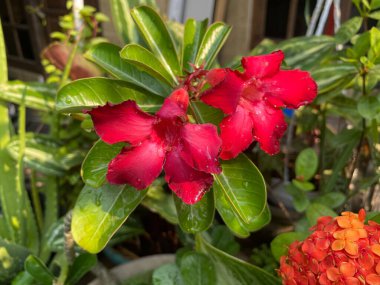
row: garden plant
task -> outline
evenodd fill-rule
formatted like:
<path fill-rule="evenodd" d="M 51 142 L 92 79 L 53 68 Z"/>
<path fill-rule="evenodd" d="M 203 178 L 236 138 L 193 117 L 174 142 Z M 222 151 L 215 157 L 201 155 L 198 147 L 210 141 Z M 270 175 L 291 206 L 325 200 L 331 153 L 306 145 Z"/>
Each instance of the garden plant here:
<path fill-rule="evenodd" d="M 380 284 L 379 204 L 376 192 L 379 188 L 380 52 L 380 1 L 353 0 L 359 15 L 348 20 L 333 35 L 298 37 L 276 43 L 270 40 L 263 40 L 247 55 L 241 56 L 226 66 L 219 65 L 217 58 L 232 29 L 226 23 L 188 19 L 184 25 L 170 21 L 160 14 L 154 1 L 111 0 L 112 20 L 124 46 L 120 47 L 99 36 L 101 24 L 109 18 L 88 5 L 80 11 L 81 26 L 77 28 L 72 11 L 72 1 L 68 1 L 69 14 L 61 18 L 62 30 L 51 35 L 54 40 L 41 54 L 47 77 L 45 83 L 8 81 L 5 48 L 1 31 L 0 41 L 0 284 L 85 284 L 94 274 L 102 284 L 190 285 L 195 284 L 352 284 Z M 122 248 L 129 258 L 137 256 L 124 244 L 136 245 L 149 238 L 155 240 L 152 224 L 156 221 L 159 233 L 168 227 L 165 237 L 172 246 L 175 260 L 127 280 L 116 280 L 103 263 L 112 248 Z M 41 128 L 30 130 L 25 129 L 29 108 L 40 115 Z M 17 104 L 17 120 L 12 120 L 8 108 Z"/>

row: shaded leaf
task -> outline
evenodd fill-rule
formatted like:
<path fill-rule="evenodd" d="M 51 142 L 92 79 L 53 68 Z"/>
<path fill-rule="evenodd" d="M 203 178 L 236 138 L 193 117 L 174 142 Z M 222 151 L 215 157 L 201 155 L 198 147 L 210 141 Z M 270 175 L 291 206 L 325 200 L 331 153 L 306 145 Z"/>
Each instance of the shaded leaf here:
<path fill-rule="evenodd" d="M 216 273 L 214 264 L 208 256 L 201 253 L 193 252 L 188 252 L 181 258 L 180 263 L 180 269 L 181 275 L 183 280 L 186 285 L 217 285 L 216 278 Z"/>
<path fill-rule="evenodd" d="M 273 255 L 277 261 L 279 261 L 281 256 L 286 255 L 288 252 L 288 248 L 290 244 L 291 244 L 295 241 L 303 241 L 308 235 L 308 233 L 298 232 L 285 232 L 287 233 L 282 233 L 278 235 L 272 240 L 271 245 L 271 250 Z"/>
<path fill-rule="evenodd" d="M 306 216 L 310 225 L 312 226 L 315 225 L 319 217 L 325 216 L 329 216 L 334 217 L 338 215 L 330 208 L 324 205 L 316 203 L 312 203 L 308 208 L 306 212 Z"/>
<path fill-rule="evenodd" d="M 335 38 L 338 44 L 344 44 L 350 40 L 359 30 L 361 26 L 363 21 L 362 17 L 354 17 L 343 23 L 339 29 L 336 33 Z"/>
<path fill-rule="evenodd" d="M 312 148 L 306 148 L 300 152 L 296 159 L 295 166 L 295 171 L 297 179 L 303 181 L 307 181 L 311 179 L 315 174 L 317 170 L 318 166 L 318 156 L 314 149 Z"/>
<path fill-rule="evenodd" d="M 184 232 L 191 233 L 196 233 L 207 230 L 211 225 L 213 221 L 215 208 L 214 201 L 214 197 L 212 191 L 208 191 L 203 197 L 200 201 L 192 205 L 186 204 L 179 198 L 173 195 L 177 212 L 179 224 L 181 228 Z"/>
<path fill-rule="evenodd" d="M 232 284 L 241 285 L 251 284 L 260 285 L 277 285 L 281 284 L 280 280 L 276 278 L 272 275 L 260 268 L 245 262 L 245 261 L 238 259 L 223 252 L 210 245 L 201 235 L 196 235 L 196 249 L 210 257 L 214 264 L 217 273 L 217 285 L 228 285 Z"/>
<path fill-rule="evenodd" d="M 37 257 L 33 255 L 29 255 L 27 259 L 25 261 L 25 270 L 39 283 L 45 285 L 50 285 L 54 283 L 54 279 L 55 279 L 54 275 L 53 275 L 42 261 Z"/>

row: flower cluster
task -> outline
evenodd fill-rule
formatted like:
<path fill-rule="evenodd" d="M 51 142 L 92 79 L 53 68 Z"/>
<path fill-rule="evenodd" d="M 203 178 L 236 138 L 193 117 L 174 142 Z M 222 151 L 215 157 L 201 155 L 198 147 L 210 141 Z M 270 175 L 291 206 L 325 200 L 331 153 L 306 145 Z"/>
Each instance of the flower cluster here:
<path fill-rule="evenodd" d="M 156 179 L 163 169 L 169 186 L 185 203 L 191 204 L 196 203 L 211 186 L 213 182 L 212 175 L 222 172 L 217 158 L 232 159 L 249 146 L 254 139 L 258 141 L 264 151 L 273 154 L 279 151 L 279 140 L 287 128 L 281 108 L 297 108 L 312 101 L 317 93 L 316 85 L 308 73 L 300 70 L 280 70 L 284 55 L 279 51 L 268 55 L 242 58 L 242 65 L 245 69 L 244 73 L 227 69 L 216 69 L 209 71 L 198 68 L 184 80 L 181 87 L 177 89 L 165 100 L 161 109 L 154 115 L 146 114 L 131 100 L 115 105 L 108 104 L 94 109 L 89 112 L 94 123 L 95 130 L 103 141 L 110 144 L 126 141 L 129 145 L 111 161 L 108 168 L 107 179 L 111 184 L 129 184 L 138 189 L 144 189 Z M 209 124 L 191 124 L 188 119 L 187 110 L 189 103 L 189 93 L 195 98 L 199 98 L 205 103 L 220 109 L 227 115 L 220 124 L 221 133 L 219 138 L 216 126 Z M 200 95 L 199 88 L 194 89 L 192 80 L 197 80 L 196 86 L 203 86 L 207 82 L 211 87 Z"/>
<path fill-rule="evenodd" d="M 373 221 L 369 221 L 367 226 L 364 222 L 365 220 L 365 212 L 362 208 L 358 215 L 351 212 L 343 212 L 341 216 L 335 218 L 329 217 L 321 217 L 313 228 L 314 232 L 302 242 L 296 241 L 289 246 L 289 255 L 281 257 L 279 273 L 282 278 L 284 285 L 301 285 L 305 284 L 312 285 L 316 284 L 327 285 L 341 285 L 345 284 L 354 285 L 359 285 L 363 284 L 376 285 L 380 285 L 380 225 Z"/>

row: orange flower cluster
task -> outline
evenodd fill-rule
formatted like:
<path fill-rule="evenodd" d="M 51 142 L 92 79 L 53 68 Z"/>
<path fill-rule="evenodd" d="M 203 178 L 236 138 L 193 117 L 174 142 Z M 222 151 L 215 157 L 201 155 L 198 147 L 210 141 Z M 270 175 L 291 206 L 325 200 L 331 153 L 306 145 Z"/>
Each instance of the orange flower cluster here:
<path fill-rule="evenodd" d="M 302 242 L 296 241 L 289 246 L 289 255 L 281 257 L 279 273 L 283 281 L 283 285 L 315 285 L 319 284 L 324 285 L 360 285 L 364 284 L 375 285 L 380 285 L 380 224 L 370 221 L 365 225 L 365 212 L 363 209 L 357 214 L 350 212 L 343 212 L 341 216 L 335 218 L 329 217 L 321 217 L 313 228 L 314 232 Z"/>

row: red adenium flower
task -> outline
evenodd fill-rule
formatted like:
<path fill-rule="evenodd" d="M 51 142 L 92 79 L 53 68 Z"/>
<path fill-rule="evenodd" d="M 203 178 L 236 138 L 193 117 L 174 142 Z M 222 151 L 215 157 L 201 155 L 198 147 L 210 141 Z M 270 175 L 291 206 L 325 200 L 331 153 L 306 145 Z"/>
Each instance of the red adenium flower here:
<path fill-rule="evenodd" d="M 218 155 L 222 144 L 215 126 L 211 124 L 192 124 L 188 122 L 187 111 L 189 100 L 188 92 L 182 88 L 173 92 L 164 102 L 160 110 L 154 115 L 147 114 L 140 109 L 134 101 L 129 100 L 117 105 L 107 105 L 94 109 L 89 112 L 94 123 L 95 130 L 103 141 L 110 144 L 122 142 L 127 142 L 131 145 L 124 148 L 110 163 L 108 167 L 107 180 L 112 184 L 129 184 L 138 189 L 143 189 L 150 185 L 159 175 L 164 168 L 165 178 L 171 188 L 185 203 L 192 204 L 200 200 L 206 191 L 211 187 L 213 180 L 211 173 L 220 173 L 221 169 L 218 162 Z"/>
<path fill-rule="evenodd" d="M 364 222 L 365 220 L 365 212 L 362 208 L 358 215 L 351 212 L 343 212 L 341 216 L 335 218 L 329 217 L 322 217 L 318 219 L 317 225 L 311 229 L 315 231 L 302 242 L 296 241 L 290 245 L 288 255 L 281 257 L 279 273 L 283 281 L 283 285 L 314 285 L 318 284 L 325 285 L 360 285 L 364 284 L 375 285 L 380 285 L 380 225 L 373 221 L 369 221 L 367 226 Z"/>
<path fill-rule="evenodd" d="M 242 65 L 245 70 L 244 74 L 228 69 L 215 69 L 210 71 L 206 77 L 212 88 L 204 92 L 201 96 L 201 100 L 207 104 L 220 109 L 227 115 L 220 124 L 222 144 L 222 151 L 220 157 L 224 159 L 232 159 L 249 146 L 254 139 L 259 142 L 262 149 L 269 154 L 276 154 L 279 150 L 279 141 L 286 129 L 286 124 L 281 108 L 296 108 L 309 103 L 314 99 L 317 93 L 317 85 L 307 72 L 299 70 L 281 70 L 280 65 L 284 58 L 282 50 L 267 55 L 246 57 L 242 57 Z"/>

